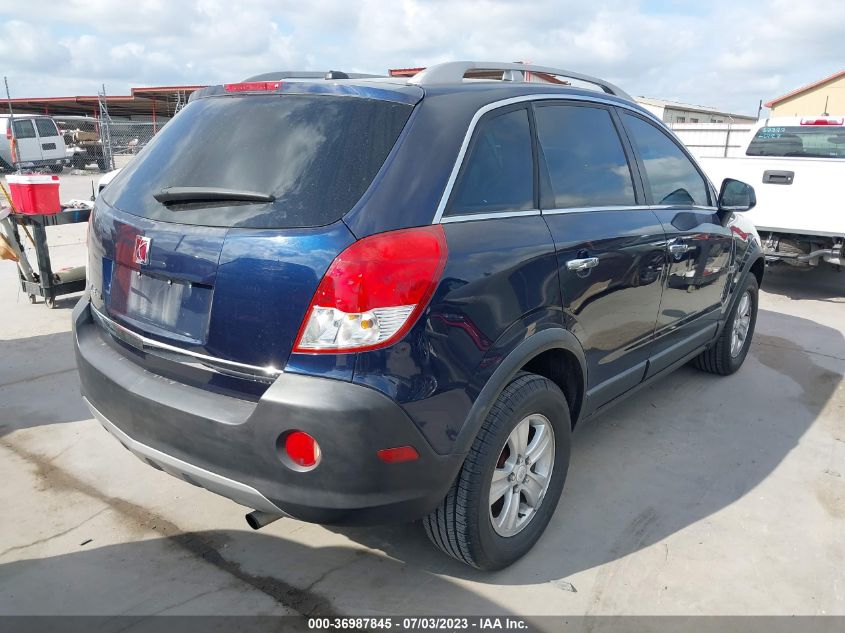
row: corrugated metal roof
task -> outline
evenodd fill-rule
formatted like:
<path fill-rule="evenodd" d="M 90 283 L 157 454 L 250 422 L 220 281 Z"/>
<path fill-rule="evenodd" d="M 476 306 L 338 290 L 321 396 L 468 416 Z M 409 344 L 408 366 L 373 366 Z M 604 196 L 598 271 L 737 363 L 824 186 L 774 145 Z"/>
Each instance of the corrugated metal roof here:
<path fill-rule="evenodd" d="M 105 99 L 111 116 L 151 116 L 154 112 L 159 116 L 171 116 L 174 112 L 175 106 L 181 99 L 183 103 L 192 92 L 206 86 L 196 85 L 175 86 L 133 87 L 128 95 L 110 95 Z M 13 110 L 17 113 L 25 114 L 70 115 L 95 115 L 98 110 L 98 95 L 79 95 L 60 97 L 28 97 L 11 99 Z"/>

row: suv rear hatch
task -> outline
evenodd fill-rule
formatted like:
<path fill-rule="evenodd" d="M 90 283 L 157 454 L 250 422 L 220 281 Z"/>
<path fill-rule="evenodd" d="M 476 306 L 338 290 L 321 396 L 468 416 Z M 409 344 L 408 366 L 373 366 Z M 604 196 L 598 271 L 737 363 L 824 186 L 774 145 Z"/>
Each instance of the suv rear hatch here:
<path fill-rule="evenodd" d="M 274 94 L 211 90 L 212 95 L 193 101 L 158 134 L 139 156 L 113 180 L 97 201 L 89 246 L 92 305 L 101 323 L 142 363 L 159 372 L 164 358 L 175 366 L 187 364 L 238 376 L 269 377 L 285 365 L 306 310 L 322 276 L 335 257 L 355 239 L 340 218 L 358 203 L 381 169 L 422 92 L 377 90 L 379 98 L 372 98 L 358 85 L 353 92 L 333 85 L 313 84 L 318 92 L 304 84 L 281 86 L 276 81 Z"/>

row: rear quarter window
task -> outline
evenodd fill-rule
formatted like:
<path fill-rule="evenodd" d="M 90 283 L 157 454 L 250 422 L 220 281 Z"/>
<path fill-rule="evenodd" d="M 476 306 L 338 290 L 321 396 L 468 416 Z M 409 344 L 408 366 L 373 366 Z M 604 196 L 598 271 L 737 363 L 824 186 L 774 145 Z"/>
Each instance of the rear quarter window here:
<path fill-rule="evenodd" d="M 534 208 L 533 171 L 533 161 L 528 113 L 526 109 L 519 109 L 486 118 L 477 126 L 445 215 L 469 214 L 530 209 Z"/>
<path fill-rule="evenodd" d="M 205 98 L 189 103 L 104 190 L 104 200 L 122 211 L 155 220 L 223 227 L 279 228 L 323 226 L 339 219 L 357 203 L 383 164 L 410 115 L 413 106 L 388 101 L 325 95 L 241 95 Z M 211 187 L 253 191 L 273 195 L 273 203 L 213 203 L 165 206 L 152 196 L 165 187 Z"/>

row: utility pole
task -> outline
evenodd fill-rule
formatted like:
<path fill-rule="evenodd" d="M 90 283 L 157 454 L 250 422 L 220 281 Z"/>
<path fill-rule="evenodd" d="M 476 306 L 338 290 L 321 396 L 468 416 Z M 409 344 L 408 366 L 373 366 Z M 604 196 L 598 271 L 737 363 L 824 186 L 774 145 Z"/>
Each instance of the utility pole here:
<path fill-rule="evenodd" d="M 757 116 L 757 120 L 759 121 L 763 105 L 762 99 L 760 100 L 759 100 Z"/>
<path fill-rule="evenodd" d="M 11 136 L 10 146 L 11 156 L 14 165 L 17 161 L 18 156 L 17 151 L 17 140 L 15 135 L 14 120 L 14 116 L 10 93 L 7 76 L 4 76 L 4 81 L 9 112 L 9 132 Z M 20 166 L 18 166 L 16 171 L 20 172 Z"/>

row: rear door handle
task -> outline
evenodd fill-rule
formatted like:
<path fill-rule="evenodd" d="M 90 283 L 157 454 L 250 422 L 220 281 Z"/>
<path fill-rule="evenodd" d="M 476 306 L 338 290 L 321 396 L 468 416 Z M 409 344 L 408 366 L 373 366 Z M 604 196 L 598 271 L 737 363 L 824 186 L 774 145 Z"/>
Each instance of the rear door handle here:
<path fill-rule="evenodd" d="M 596 267 L 599 263 L 599 257 L 588 257 L 586 258 L 568 260 L 566 263 L 567 269 L 571 271 L 584 271 Z"/>
<path fill-rule="evenodd" d="M 674 255 L 678 255 L 683 254 L 689 251 L 691 247 L 687 244 L 682 242 L 677 242 L 669 245 L 669 252 Z"/>

